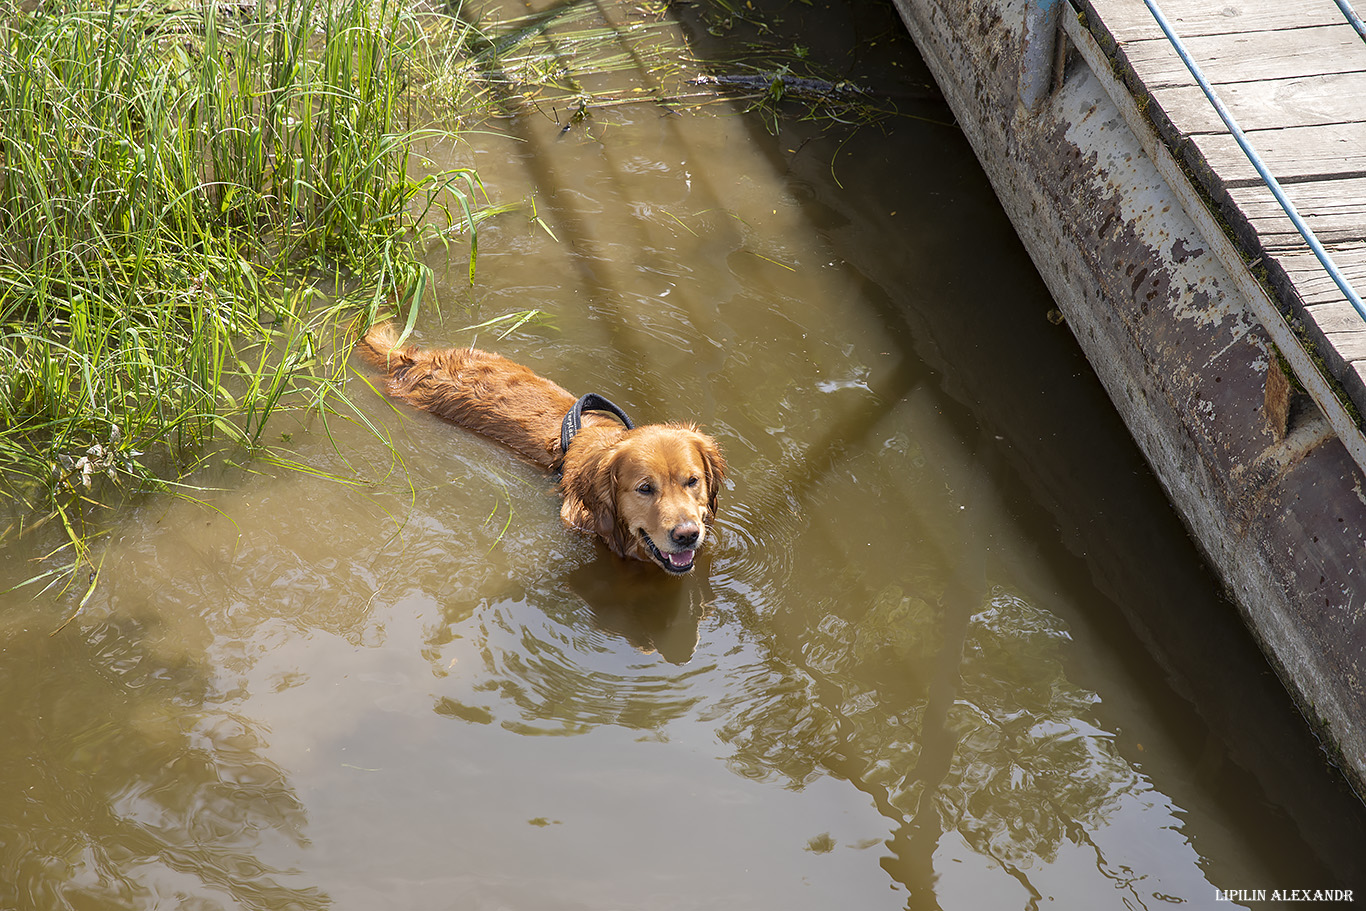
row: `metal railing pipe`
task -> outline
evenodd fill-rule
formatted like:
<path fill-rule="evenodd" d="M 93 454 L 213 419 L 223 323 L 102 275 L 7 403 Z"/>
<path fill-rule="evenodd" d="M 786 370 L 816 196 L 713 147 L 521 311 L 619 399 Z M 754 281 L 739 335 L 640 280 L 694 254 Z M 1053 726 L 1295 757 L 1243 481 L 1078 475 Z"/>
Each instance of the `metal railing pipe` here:
<path fill-rule="evenodd" d="M 1346 0 L 1333 0 L 1345 17 L 1363 39 L 1366 40 L 1366 25 Z"/>
<path fill-rule="evenodd" d="M 1218 97 L 1154 0 L 1144 0 L 1159 26 L 1205 94 L 1239 146 L 1332 279 L 1361 318 L 1366 322 L 1366 306 L 1333 261 L 1331 257 L 1289 199 L 1280 184 L 1270 172 L 1241 129 Z"/>

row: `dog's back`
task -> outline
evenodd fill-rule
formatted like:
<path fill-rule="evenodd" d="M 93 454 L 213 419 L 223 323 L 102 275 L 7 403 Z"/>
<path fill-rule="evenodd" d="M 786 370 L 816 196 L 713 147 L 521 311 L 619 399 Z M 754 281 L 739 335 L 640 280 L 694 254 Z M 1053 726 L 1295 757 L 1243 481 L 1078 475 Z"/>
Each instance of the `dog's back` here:
<path fill-rule="evenodd" d="M 559 450 L 561 420 L 576 400 L 568 391 L 523 366 L 501 356 L 474 348 L 426 350 L 398 346 L 398 334 L 391 322 L 372 326 L 356 345 L 363 358 L 387 373 L 387 391 L 394 397 L 510 446 L 523 456 L 550 470 L 558 467 L 561 457 Z"/>

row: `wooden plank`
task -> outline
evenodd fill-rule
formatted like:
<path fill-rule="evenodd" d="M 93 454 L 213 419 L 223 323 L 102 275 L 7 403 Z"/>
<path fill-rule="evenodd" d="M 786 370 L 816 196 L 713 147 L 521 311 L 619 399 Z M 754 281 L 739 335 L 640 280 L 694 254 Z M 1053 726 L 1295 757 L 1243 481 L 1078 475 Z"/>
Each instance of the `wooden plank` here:
<path fill-rule="evenodd" d="M 1344 299 L 1332 303 L 1308 307 L 1301 311 L 1301 321 L 1304 331 L 1332 376 L 1340 382 L 1347 392 L 1349 398 L 1360 407 L 1366 399 L 1366 325 Z"/>
<path fill-rule="evenodd" d="M 1366 118 L 1366 72 L 1346 73 L 1226 84 L 1216 87 L 1217 95 L 1243 130 L 1307 126 L 1349 122 Z M 1194 83 L 1184 86 L 1160 88 L 1153 91 L 1153 99 L 1167 116 L 1175 128 L 1184 134 L 1225 131 L 1225 127 L 1202 90 Z"/>
<path fill-rule="evenodd" d="M 1366 322 L 1347 301 L 1343 300 L 1324 304 L 1312 305 L 1306 308 L 1313 316 L 1320 330 L 1329 335 L 1342 336 L 1361 336 L 1361 340 L 1366 340 Z M 1349 359 L 1358 360 L 1366 355 L 1360 355 Z"/>
<path fill-rule="evenodd" d="M 1283 183 L 1304 182 L 1312 180 L 1366 176 L 1366 122 L 1265 130 L 1245 131 L 1248 141 L 1277 180 Z M 1225 188 L 1259 184 L 1262 180 L 1230 134 L 1193 135 L 1190 140 L 1216 174 Z"/>
<path fill-rule="evenodd" d="M 1345 18 L 1332 0 L 1214 0 L 1158 0 L 1159 7 L 1180 38 L 1236 33 L 1242 33 L 1341 23 Z M 1158 38 L 1162 34 L 1146 5 L 1140 0 L 1092 0 L 1091 4 L 1116 40 Z"/>
<path fill-rule="evenodd" d="M 1290 184 L 1284 187 L 1287 197 L 1323 245 L 1359 242 L 1366 237 L 1366 177 Z M 1264 241 L 1268 251 L 1304 243 L 1298 231 L 1268 188 L 1259 186 L 1230 188 L 1229 196 L 1247 221 Z"/>
<path fill-rule="evenodd" d="M 1259 232 L 1258 237 L 1261 242 L 1261 250 L 1264 255 L 1278 258 L 1290 254 L 1297 253 L 1308 248 L 1308 243 L 1286 217 L 1283 225 L 1284 229 L 1273 232 Z M 1336 265 L 1339 259 L 1331 253 L 1333 245 L 1340 245 L 1340 240 L 1329 237 L 1326 241 L 1322 232 L 1314 231 L 1315 236 Z M 1362 283 L 1362 294 L 1366 294 L 1366 283 Z"/>
<path fill-rule="evenodd" d="M 1333 374 L 1345 383 L 1353 378 L 1352 365 L 1366 362 L 1366 324 L 1344 300 L 1339 303 L 1319 305 L 1307 308 L 1305 317 L 1311 336 L 1315 338 L 1319 348 L 1319 353 L 1328 363 Z"/>
<path fill-rule="evenodd" d="M 1366 401 L 1366 362 L 1358 362 L 1351 363 L 1351 379 L 1343 381 L 1343 385 L 1347 389 L 1349 398 L 1354 402 Z"/>
<path fill-rule="evenodd" d="M 1303 302 L 1309 306 L 1337 302 L 1348 307 L 1341 292 L 1307 246 L 1296 252 L 1281 254 L 1276 257 L 1277 262 L 1290 278 Z M 1327 246 L 1327 250 L 1337 267 L 1352 287 L 1360 295 L 1366 287 L 1366 243 L 1359 242 L 1346 246 Z"/>
<path fill-rule="evenodd" d="M 1272 79 L 1287 79 L 1366 71 L 1366 44 L 1351 26 L 1344 21 L 1340 24 L 1233 35 L 1222 35 L 1182 39 L 1188 52 L 1212 85 Z M 1164 38 L 1121 43 L 1122 52 L 1148 89 L 1194 84 L 1193 78 L 1171 44 Z"/>

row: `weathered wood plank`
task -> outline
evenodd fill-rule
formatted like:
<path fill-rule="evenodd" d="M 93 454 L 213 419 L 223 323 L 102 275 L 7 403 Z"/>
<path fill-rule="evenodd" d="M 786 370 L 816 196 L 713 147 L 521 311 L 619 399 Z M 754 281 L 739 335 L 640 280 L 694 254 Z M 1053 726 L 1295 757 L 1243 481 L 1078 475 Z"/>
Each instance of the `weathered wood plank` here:
<path fill-rule="evenodd" d="M 1344 301 L 1339 303 L 1327 304 L 1308 307 L 1306 313 L 1306 327 L 1319 348 L 1319 353 L 1328 363 L 1331 371 L 1345 381 L 1351 378 L 1353 364 L 1366 363 L 1366 325 L 1350 306 Z"/>
<path fill-rule="evenodd" d="M 1282 230 L 1271 232 L 1258 232 L 1263 254 L 1279 259 L 1286 255 L 1298 252 L 1308 246 L 1302 235 L 1293 227 L 1289 220 L 1285 218 Z M 1334 237 L 1318 230 L 1314 230 L 1311 219 L 1305 218 L 1310 223 L 1315 236 L 1328 252 L 1333 245 L 1341 245 L 1344 237 Z M 1330 253 L 1330 257 L 1337 263 L 1337 258 Z M 1366 285 L 1363 285 L 1362 294 L 1366 294 Z"/>
<path fill-rule="evenodd" d="M 1319 329 L 1328 335 L 1339 336 L 1359 335 L 1366 341 L 1366 323 L 1350 304 L 1344 300 L 1325 304 L 1311 305 L 1306 308 L 1314 317 Z M 1366 354 L 1362 354 L 1348 359 L 1353 360 L 1362 359 Z"/>
<path fill-rule="evenodd" d="M 1366 71 L 1366 43 L 1345 20 L 1341 24 L 1231 35 L 1220 35 L 1182 39 L 1188 52 L 1212 85 L 1272 79 L 1287 79 Z M 1121 42 L 1122 52 L 1149 90 L 1176 85 L 1192 85 L 1195 81 L 1166 38 Z"/>
<path fill-rule="evenodd" d="M 1319 240 L 1326 245 L 1361 242 L 1366 236 L 1366 177 L 1290 184 L 1284 187 L 1287 196 Z M 1249 223 L 1263 240 L 1267 249 L 1290 248 L 1303 243 L 1299 233 L 1271 192 L 1264 185 L 1230 188 L 1229 196 Z"/>
<path fill-rule="evenodd" d="M 1340 290 L 1324 270 L 1318 260 L 1306 246 L 1297 252 L 1282 254 L 1276 257 L 1278 263 L 1290 278 L 1303 302 L 1307 305 L 1338 303 L 1348 306 Z M 1336 266 L 1359 296 L 1366 287 L 1366 243 L 1359 242 L 1348 246 L 1325 245 Z"/>
<path fill-rule="evenodd" d="M 1366 119 L 1366 72 L 1347 73 L 1224 84 L 1216 87 L 1217 95 L 1242 129 L 1249 130 L 1320 125 Z M 1225 127 L 1201 89 L 1193 83 L 1189 85 L 1154 89 L 1153 98 L 1177 129 L 1184 134 L 1225 131 Z"/>
<path fill-rule="evenodd" d="M 1244 131 L 1249 142 L 1278 181 L 1286 183 L 1324 179 L 1366 176 L 1366 122 L 1264 130 Z M 1216 173 L 1222 186 L 1211 188 L 1216 190 L 1260 183 L 1261 179 L 1231 134 L 1197 134 L 1188 138 Z"/>
<path fill-rule="evenodd" d="M 1306 309 L 1302 315 L 1303 329 L 1327 367 L 1330 374 L 1342 384 L 1349 398 L 1360 408 L 1362 402 L 1366 400 L 1366 329 L 1347 329 L 1327 333 L 1318 320 L 1335 324 L 1338 315 L 1337 306 L 1351 308 L 1344 300 L 1338 305 L 1325 305 L 1321 307 Z"/>
<path fill-rule="evenodd" d="M 1358 361 L 1351 364 L 1349 373 L 1350 379 L 1343 381 L 1343 385 L 1347 389 L 1349 398 L 1356 403 L 1366 402 L 1366 362 Z"/>
<path fill-rule="evenodd" d="M 1300 0 L 1296 2 L 1275 0 L 1159 0 L 1160 9 L 1181 38 L 1221 34 L 1253 32 L 1339 23 L 1345 20 L 1332 0 Z M 1160 37 L 1161 32 L 1145 4 L 1140 0 L 1092 0 L 1092 5 L 1100 15 L 1112 35 L 1121 40 Z"/>

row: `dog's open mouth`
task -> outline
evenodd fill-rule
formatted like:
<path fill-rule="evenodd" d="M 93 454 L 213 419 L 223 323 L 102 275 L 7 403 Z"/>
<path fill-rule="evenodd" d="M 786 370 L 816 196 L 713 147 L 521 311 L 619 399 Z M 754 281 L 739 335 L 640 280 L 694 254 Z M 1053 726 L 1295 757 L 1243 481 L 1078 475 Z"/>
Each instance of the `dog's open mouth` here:
<path fill-rule="evenodd" d="M 637 533 L 651 554 L 661 566 L 671 573 L 680 574 L 689 572 L 694 566 L 696 550 L 692 549 L 683 550 L 676 552 L 662 552 L 643 529 L 639 529 Z"/>

